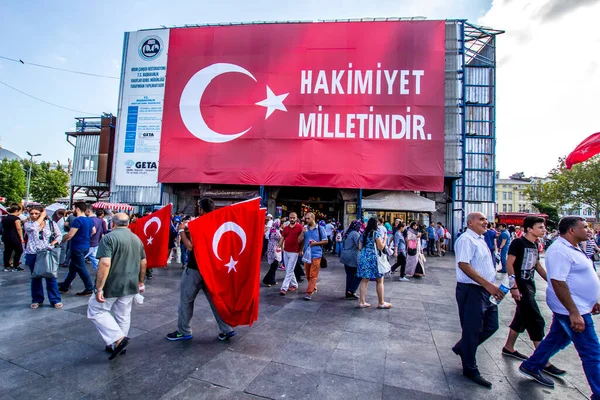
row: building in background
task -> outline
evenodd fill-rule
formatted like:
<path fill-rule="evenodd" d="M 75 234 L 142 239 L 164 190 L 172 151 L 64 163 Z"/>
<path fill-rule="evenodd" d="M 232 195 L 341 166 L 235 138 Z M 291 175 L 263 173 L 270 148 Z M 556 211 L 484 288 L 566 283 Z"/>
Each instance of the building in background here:
<path fill-rule="evenodd" d="M 339 21 L 230 24 L 139 31 L 125 34 L 118 117 L 112 142 L 114 158 L 105 157 L 98 130 L 87 128 L 66 134 L 76 138 L 72 191 L 83 190 L 99 195 L 110 192 L 110 202 L 141 206 L 173 203 L 175 210 L 193 214 L 199 197 L 211 196 L 219 207 L 260 195 L 264 205 L 273 214 L 314 211 L 319 217 L 335 217 L 346 225 L 351 219 L 381 216 L 388 220 L 399 218 L 444 222 L 454 233 L 465 224 L 466 214 L 478 210 L 491 217 L 495 210 L 495 99 L 496 35 L 504 32 L 471 24 L 465 20 L 425 21 L 421 18 Z M 405 47 L 418 42 L 424 47 L 411 58 L 369 45 L 362 39 L 370 35 L 353 35 L 365 54 L 328 50 L 328 65 L 299 65 L 289 64 L 289 46 L 279 46 L 280 36 L 296 40 L 328 40 L 372 28 L 385 29 Z M 253 43 L 264 41 L 272 44 L 250 58 L 241 53 L 222 53 L 229 40 L 246 45 L 249 36 Z M 202 41 L 206 34 L 215 38 L 192 63 L 190 49 L 183 48 L 181 43 Z M 297 34 L 320 30 L 338 32 L 341 36 Z M 371 141 L 358 136 L 359 128 L 374 135 Z M 281 120 L 300 113 L 304 116 L 292 123 Z M 333 97 L 336 88 L 348 92 L 346 97 Z M 295 157 L 292 169 L 281 155 Z M 347 79 L 334 76 L 344 67 Z M 429 131 L 418 130 L 426 118 Z M 355 137 L 341 137 L 353 128 Z M 223 93 L 237 95 L 224 101 Z M 417 90 L 416 77 L 424 79 Z M 393 96 L 387 95 L 387 80 Z M 248 121 L 256 121 L 249 132 Z M 220 123 L 221 133 L 212 130 Z M 414 96 L 421 89 L 425 96 Z M 96 168 L 94 154 L 99 154 Z M 351 111 L 339 109 L 342 104 Z"/>
<path fill-rule="evenodd" d="M 525 193 L 525 189 L 532 184 L 532 179 L 523 177 L 522 174 L 516 174 L 507 179 L 500 178 L 496 179 L 496 212 L 537 213 Z"/>

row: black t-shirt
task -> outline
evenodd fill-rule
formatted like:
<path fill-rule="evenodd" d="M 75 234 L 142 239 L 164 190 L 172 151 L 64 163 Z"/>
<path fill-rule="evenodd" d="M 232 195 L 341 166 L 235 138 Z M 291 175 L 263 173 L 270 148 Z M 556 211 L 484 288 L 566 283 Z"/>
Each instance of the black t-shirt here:
<path fill-rule="evenodd" d="M 512 240 L 507 254 L 515 256 L 515 261 L 513 265 L 515 277 L 518 286 L 525 285 L 533 285 L 535 274 L 535 268 L 539 259 L 539 253 L 537 244 L 530 241 L 524 237 L 523 237 Z"/>
<path fill-rule="evenodd" d="M 187 266 L 187 268 L 195 270 L 199 270 L 195 256 L 193 249 L 189 252 Z M 187 236 L 189 240 L 190 236 L 189 231 L 185 231 L 180 234 L 184 235 L 183 234 L 187 235 Z"/>
<path fill-rule="evenodd" d="M 13 244 L 17 243 L 21 243 L 21 240 L 18 234 L 15 222 L 20 221 L 18 217 L 13 215 L 8 215 L 3 217 L 1 222 L 2 224 L 2 238 L 4 243 L 9 243 Z"/>

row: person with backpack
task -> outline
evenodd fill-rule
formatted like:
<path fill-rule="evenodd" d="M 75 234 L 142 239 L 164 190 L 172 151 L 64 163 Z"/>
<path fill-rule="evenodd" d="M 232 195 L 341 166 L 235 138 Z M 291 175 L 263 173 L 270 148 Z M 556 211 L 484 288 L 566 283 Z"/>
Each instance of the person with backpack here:
<path fill-rule="evenodd" d="M 313 213 L 307 213 L 305 216 L 306 225 L 299 241 L 304 241 L 304 245 L 303 258 L 306 277 L 308 284 L 304 299 L 308 301 L 312 300 L 312 296 L 317 290 L 316 285 L 323 257 L 323 246 L 329 242 L 326 233 L 325 228 L 317 225 Z"/>
<path fill-rule="evenodd" d="M 341 257 L 343 246 L 343 241 L 344 227 L 340 225 L 337 229 L 336 231 L 335 238 L 335 249 L 333 254 L 336 255 L 337 253 L 338 257 Z"/>

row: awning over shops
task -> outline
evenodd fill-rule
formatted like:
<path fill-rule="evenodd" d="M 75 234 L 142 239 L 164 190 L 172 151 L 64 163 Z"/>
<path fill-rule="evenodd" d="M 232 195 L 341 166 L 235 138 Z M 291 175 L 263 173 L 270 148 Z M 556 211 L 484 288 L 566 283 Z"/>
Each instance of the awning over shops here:
<path fill-rule="evenodd" d="M 364 198 L 362 201 L 362 208 L 365 210 L 390 211 L 402 211 L 425 212 L 435 212 L 436 210 L 435 202 L 412 192 L 394 191 L 384 191 Z"/>
<path fill-rule="evenodd" d="M 108 209 L 116 211 L 126 210 L 127 211 L 133 211 L 133 207 L 127 204 L 119 203 L 98 202 L 93 204 L 92 203 L 92 207 L 96 209 Z"/>

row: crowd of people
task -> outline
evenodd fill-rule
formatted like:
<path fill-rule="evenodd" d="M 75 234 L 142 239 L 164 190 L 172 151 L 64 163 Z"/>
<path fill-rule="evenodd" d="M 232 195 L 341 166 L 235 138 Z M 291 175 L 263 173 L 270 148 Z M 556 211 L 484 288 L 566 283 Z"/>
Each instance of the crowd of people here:
<path fill-rule="evenodd" d="M 543 385 L 553 387 L 554 383 L 547 375 L 560 377 L 568 373 L 549 362 L 553 356 L 573 341 L 595 399 L 600 395 L 600 346 L 591 315 L 600 313 L 600 283 L 594 264 L 600 250 L 598 234 L 580 217 L 565 217 L 559 222 L 557 231 L 547 232 L 544 218 L 533 216 L 525 218 L 523 226 L 507 227 L 504 223 L 490 224 L 484 215 L 478 212 L 467 215 L 467 227 L 460 232 L 455 244 L 457 285 L 456 295 L 462 334 L 451 350 L 461 357 L 464 375 L 480 385 L 490 388 L 493 384 L 481 375 L 476 360 L 477 348 L 499 329 L 498 304 L 508 293 L 515 301 L 515 311 L 501 355 L 523 361 L 518 371 Z M 63 308 L 62 296 L 70 292 L 73 281 L 79 276 L 85 288 L 75 296 L 90 296 L 87 315 L 97 328 L 112 359 L 123 353 L 130 340 L 128 336 L 132 304 L 145 289 L 144 282 L 147 277 L 146 258 L 141 240 L 126 228 L 141 215 L 114 214 L 92 209 L 85 203 L 75 203 L 72 211 L 58 210 L 49 215 L 41 205 L 24 208 L 17 204 L 9 206 L 1 222 L 5 271 L 22 271 L 23 261 L 31 272 L 31 309 L 43 306 L 45 298 L 43 280 L 46 284 L 46 295 L 51 306 L 57 309 Z M 284 269 L 285 276 L 279 289 L 281 295 L 298 290 L 300 282 L 307 281 L 303 299 L 311 301 L 316 294 L 320 270 L 327 267 L 325 252 L 338 255 L 346 273 L 344 298 L 357 301 L 357 308 L 370 308 L 366 295 L 369 282 L 375 281 L 378 309 L 390 309 L 392 304 L 385 301 L 384 278 L 399 271 L 399 281 L 406 282 L 409 277 L 417 279 L 425 276 L 426 257 L 443 257 L 448 250 L 449 233 L 441 223 L 431 223 L 427 228 L 412 220 L 408 225 L 397 219 L 392 226 L 381 218 L 370 218 L 365 221 L 353 220 L 346 229 L 334 221 L 317 221 L 314 214 L 308 213 L 301 218 L 293 211 L 287 218 L 275 219 L 267 214 L 264 232 L 264 248 L 269 268 L 262 281 L 267 286 L 276 285 L 277 270 Z M 172 341 L 192 339 L 191 321 L 196 297 L 203 290 L 219 328 L 218 340 L 227 340 L 236 334 L 235 330 L 221 319 L 211 300 L 194 255 L 192 239 L 186 226 L 191 218 L 179 214 L 171 217 L 169 262 L 181 262 L 184 270 L 181 279 L 177 330 L 165 336 Z M 65 279 L 59 283 L 56 276 L 34 274 L 40 260 L 49 250 L 64 248 L 60 262 L 69 268 Z M 548 333 L 544 334 L 545 322 L 536 299 L 535 275 L 548 282 L 546 300 L 553 313 L 552 324 Z M 518 336 L 526 331 L 535 349 L 531 357 L 516 349 Z M 199 204 L 201 216 L 215 209 L 212 199 L 202 199 Z M 87 258 L 97 274 L 94 283 L 87 269 Z M 495 285 L 498 272 L 507 273 L 501 285 Z M 544 269 L 540 261 L 542 252 L 546 252 Z"/>
<path fill-rule="evenodd" d="M 456 297 L 462 331 L 461 339 L 452 348 L 453 352 L 461 358 L 464 375 L 478 384 L 491 389 L 492 383 L 482 376 L 476 362 L 476 349 L 499 329 L 498 304 L 508 293 L 515 301 L 515 313 L 509 328 L 507 340 L 501 351 L 502 355 L 523 361 L 519 368 L 520 373 L 547 387 L 554 387 L 554 381 L 547 376 L 562 377 L 568 372 L 553 365 L 549 360 L 572 342 L 582 361 L 585 374 L 592 391 L 592 399 L 600 399 L 600 346 L 591 315 L 600 313 L 600 281 L 594 267 L 593 259 L 585 250 L 590 242 L 594 242 L 593 233 L 582 217 L 565 217 L 558 223 L 558 234 L 547 235 L 544 218 L 532 216 L 524 218 L 523 226 L 510 230 L 503 224 L 491 225 L 482 213 L 475 212 L 468 215 L 467 220 L 468 226 L 458 238 L 455 245 L 457 286 Z M 553 314 L 552 324 L 548 333 L 544 335 L 545 321 L 537 303 L 535 277 L 536 273 L 547 282 L 546 301 Z M 535 350 L 530 357 L 515 348 L 519 334 L 527 332 Z M 496 286 L 497 263 L 493 256 L 499 251 L 502 259 L 502 269 L 507 275 L 500 286 Z M 540 254 L 546 250 L 545 268 L 541 265 Z"/>

